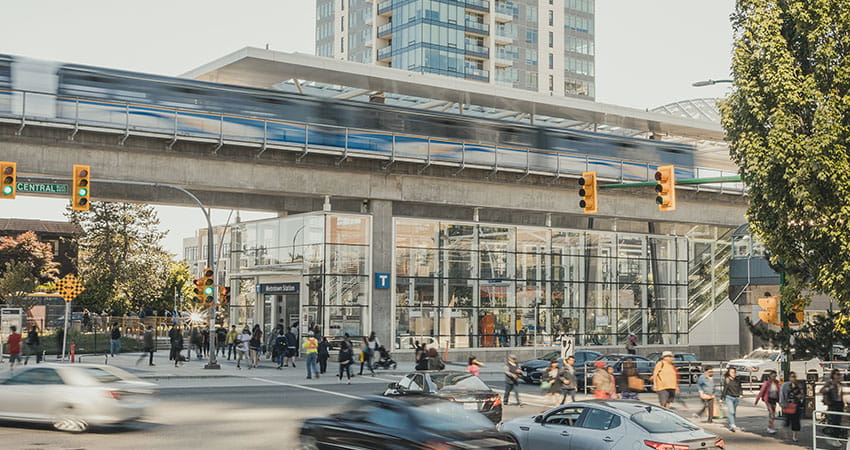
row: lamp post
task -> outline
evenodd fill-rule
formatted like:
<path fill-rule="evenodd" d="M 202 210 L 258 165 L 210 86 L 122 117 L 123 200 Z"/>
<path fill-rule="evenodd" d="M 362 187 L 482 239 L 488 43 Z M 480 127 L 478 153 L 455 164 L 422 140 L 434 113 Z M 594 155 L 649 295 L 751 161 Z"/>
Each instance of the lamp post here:
<path fill-rule="evenodd" d="M 704 87 L 724 83 L 732 84 L 734 81 L 730 79 L 726 79 L 716 80 L 709 79 L 693 82 L 692 85 L 694 87 Z"/>

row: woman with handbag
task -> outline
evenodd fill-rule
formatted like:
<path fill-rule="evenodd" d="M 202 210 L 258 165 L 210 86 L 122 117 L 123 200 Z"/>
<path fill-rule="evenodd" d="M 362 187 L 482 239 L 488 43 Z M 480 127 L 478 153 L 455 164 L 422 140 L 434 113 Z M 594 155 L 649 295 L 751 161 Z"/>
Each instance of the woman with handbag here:
<path fill-rule="evenodd" d="M 541 378 L 541 388 L 545 393 L 548 402 L 552 402 L 552 406 L 558 406 L 562 383 L 560 370 L 558 366 L 558 361 L 553 359 Z"/>
<path fill-rule="evenodd" d="M 757 406 L 760 400 L 764 402 L 767 408 L 769 416 L 767 431 L 770 435 L 776 433 L 774 426 L 776 411 L 776 406 L 779 400 L 780 384 L 777 379 L 777 372 L 772 370 L 768 372 L 767 377 L 761 387 L 755 401 L 754 406 Z"/>
<path fill-rule="evenodd" d="M 743 394 L 743 390 L 741 385 L 737 378 L 736 368 L 728 367 L 724 376 L 724 383 L 722 393 L 722 397 L 727 407 L 728 413 L 728 429 L 733 432 L 740 430 L 740 429 L 736 424 L 736 413 L 737 407 Z"/>
<path fill-rule="evenodd" d="M 787 424 L 791 429 L 791 441 L 798 442 L 798 433 L 801 428 L 800 420 L 805 399 L 805 393 L 804 386 L 797 379 L 795 372 L 790 372 L 788 381 L 781 386 L 779 404 L 782 408 L 783 415 L 786 416 Z"/>
<path fill-rule="evenodd" d="M 639 400 L 638 395 L 641 392 L 645 391 L 645 383 L 640 377 L 635 365 L 634 359 L 630 358 L 627 358 L 623 361 L 621 373 L 616 378 L 617 391 L 620 392 L 621 398 L 626 399 Z"/>
<path fill-rule="evenodd" d="M 614 389 L 611 385 L 611 375 L 607 372 L 605 363 L 602 361 L 595 361 L 596 370 L 592 378 L 594 397 L 597 399 L 610 399 L 610 392 Z"/>
<path fill-rule="evenodd" d="M 698 413 L 694 414 L 694 419 L 699 419 L 704 411 L 707 413 L 707 422 L 712 424 L 715 413 L 714 409 L 715 399 L 715 384 L 713 378 L 713 367 L 708 365 L 704 366 L 703 372 L 698 379 L 697 384 L 700 399 L 703 403 L 702 409 Z"/>

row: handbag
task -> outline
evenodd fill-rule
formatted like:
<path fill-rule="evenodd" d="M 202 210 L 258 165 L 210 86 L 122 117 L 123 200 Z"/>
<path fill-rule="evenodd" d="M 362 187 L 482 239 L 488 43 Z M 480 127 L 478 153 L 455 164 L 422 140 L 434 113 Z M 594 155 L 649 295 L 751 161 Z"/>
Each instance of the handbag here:
<path fill-rule="evenodd" d="M 546 390 L 550 389 L 551 385 L 551 382 L 547 381 L 541 381 L 540 386 L 541 390 Z"/>
<path fill-rule="evenodd" d="M 645 389 L 645 384 L 644 380 L 636 376 L 632 376 L 628 378 L 628 386 L 631 391 L 638 392 L 643 392 Z"/>
<path fill-rule="evenodd" d="M 702 393 L 698 396 L 703 400 L 709 400 L 714 398 L 715 397 L 710 394 L 706 393 Z"/>
<path fill-rule="evenodd" d="M 785 406 L 782 409 L 783 414 L 792 415 L 796 414 L 797 412 L 798 405 L 796 403 L 790 402 Z"/>

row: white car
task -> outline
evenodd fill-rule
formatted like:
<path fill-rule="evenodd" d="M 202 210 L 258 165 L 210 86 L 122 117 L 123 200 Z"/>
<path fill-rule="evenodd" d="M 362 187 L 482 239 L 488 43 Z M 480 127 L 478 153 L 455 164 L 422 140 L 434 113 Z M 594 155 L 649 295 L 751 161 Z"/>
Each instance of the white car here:
<path fill-rule="evenodd" d="M 25 368 L 13 374 L 0 383 L 0 420 L 48 423 L 60 431 L 83 432 L 91 425 L 115 424 L 139 419 L 155 399 L 157 385 L 143 381 L 116 367 L 85 364 L 40 364 Z"/>
<path fill-rule="evenodd" d="M 781 364 L 784 360 L 781 350 L 759 348 L 754 350 L 747 355 L 739 359 L 729 361 L 725 366 L 735 368 L 737 373 L 737 377 L 740 382 L 746 384 L 759 384 L 763 382 L 768 372 L 775 371 L 781 376 Z M 799 379 L 804 380 L 806 379 L 807 374 L 817 374 L 819 380 L 822 378 L 823 372 L 822 361 L 816 357 L 809 360 L 801 360 L 791 361 L 790 366 L 790 370 L 796 373 Z"/>

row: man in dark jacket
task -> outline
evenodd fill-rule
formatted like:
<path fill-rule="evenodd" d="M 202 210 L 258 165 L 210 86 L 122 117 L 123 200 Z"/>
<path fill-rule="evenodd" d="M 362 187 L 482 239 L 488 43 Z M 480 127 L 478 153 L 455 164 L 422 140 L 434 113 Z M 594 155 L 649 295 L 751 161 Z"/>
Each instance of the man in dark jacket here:
<path fill-rule="evenodd" d="M 148 325 L 144 333 L 143 338 L 143 352 L 140 357 L 136 362 L 137 366 L 145 357 L 149 355 L 149 366 L 154 366 L 153 359 L 154 354 L 155 350 L 155 345 L 152 327 L 151 325 Z"/>
<path fill-rule="evenodd" d="M 519 366 L 515 355 L 512 354 L 508 356 L 505 369 L 505 389 L 503 403 L 506 407 L 509 403 L 509 396 L 512 391 L 514 392 L 517 405 L 522 406 L 519 396 L 519 392 L 516 389 L 521 373 L 521 369 Z"/>
<path fill-rule="evenodd" d="M 113 358 L 116 353 L 120 353 L 120 343 L 121 333 L 117 322 L 114 322 L 110 334 L 110 354 Z"/>
<path fill-rule="evenodd" d="M 298 345 L 297 337 L 291 330 L 285 333 L 286 344 L 285 365 L 287 368 L 291 360 L 292 364 L 292 368 L 296 367 L 295 362 L 295 357 L 297 353 Z"/>
<path fill-rule="evenodd" d="M 318 346 L 318 359 L 320 371 L 321 374 L 325 374 L 327 369 L 327 364 L 330 354 L 329 356 L 330 345 L 326 337 L 322 337 L 322 338 Z"/>

